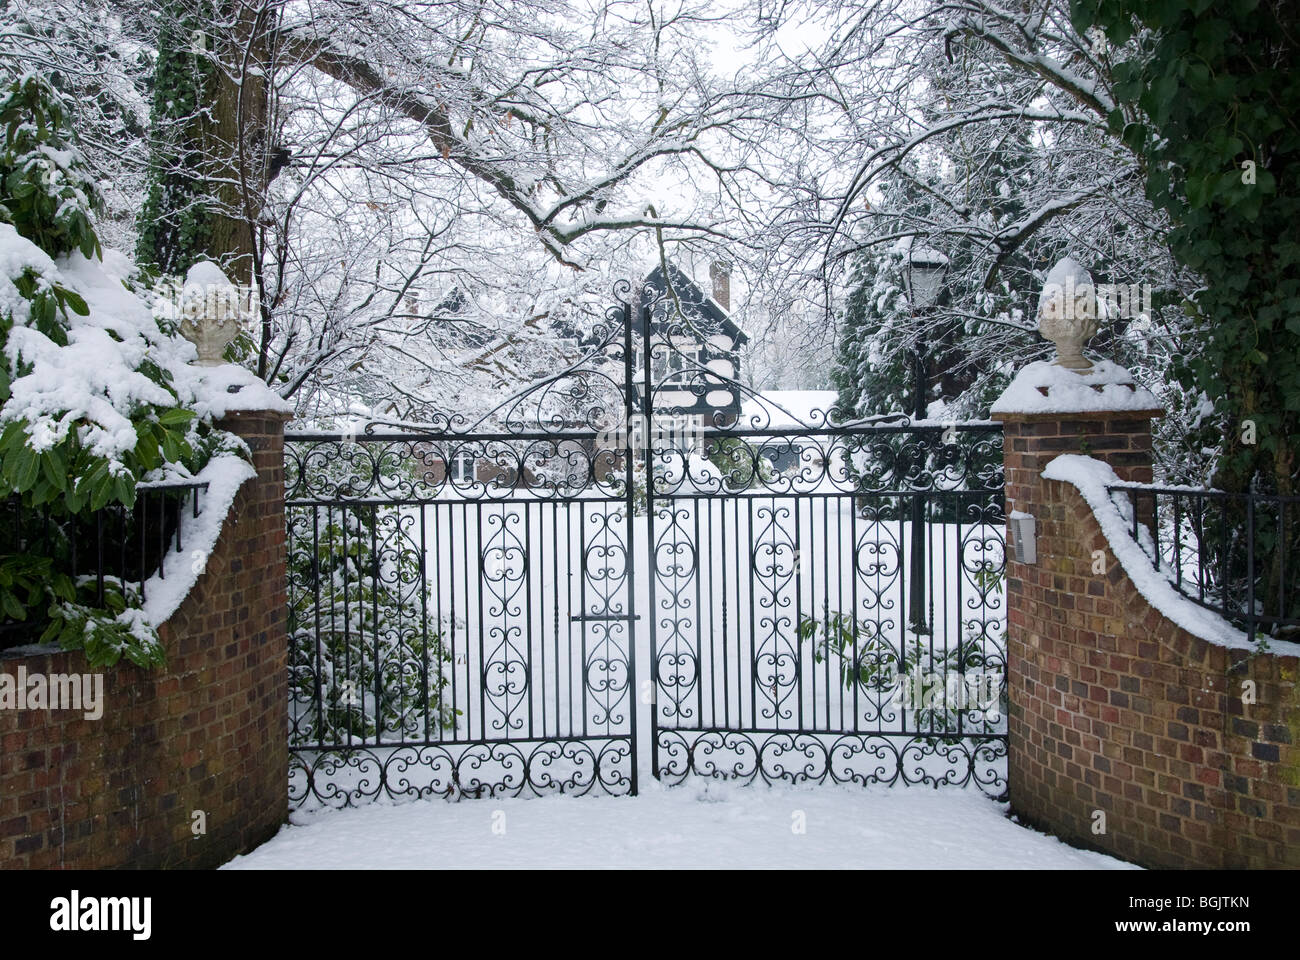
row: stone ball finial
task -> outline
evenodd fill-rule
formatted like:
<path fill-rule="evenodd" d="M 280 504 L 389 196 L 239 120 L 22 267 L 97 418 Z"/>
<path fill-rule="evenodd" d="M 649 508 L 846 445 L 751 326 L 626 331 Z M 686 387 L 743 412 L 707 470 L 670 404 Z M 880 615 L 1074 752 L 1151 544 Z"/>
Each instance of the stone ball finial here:
<path fill-rule="evenodd" d="M 251 313 L 251 302 L 246 304 L 245 299 L 217 265 L 209 261 L 200 261 L 190 268 L 186 276 L 180 299 L 180 334 L 196 346 L 199 366 L 218 366 L 224 363 L 224 350 L 239 334 L 242 320 Z"/>
<path fill-rule="evenodd" d="M 1039 331 L 1043 337 L 1054 342 L 1057 349 L 1056 365 L 1082 372 L 1092 370 L 1092 364 L 1082 354 L 1083 345 L 1098 331 L 1098 305 L 1091 276 L 1084 268 L 1069 256 L 1057 263 L 1047 275 L 1039 302 L 1038 313 Z"/>

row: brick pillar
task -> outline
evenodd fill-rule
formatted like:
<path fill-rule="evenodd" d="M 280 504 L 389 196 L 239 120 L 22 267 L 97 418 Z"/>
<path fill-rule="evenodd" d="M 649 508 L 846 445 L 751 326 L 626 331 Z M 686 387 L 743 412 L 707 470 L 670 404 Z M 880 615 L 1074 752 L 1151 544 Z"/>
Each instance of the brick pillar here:
<path fill-rule="evenodd" d="M 1088 578 L 1080 567 L 1077 550 L 1069 550 L 1057 540 L 1069 527 L 1057 484 L 1042 479 L 1041 471 L 1061 454 L 1082 454 L 1108 463 L 1123 482 L 1152 482 L 1151 419 L 1164 414 L 1148 391 L 1134 387 L 1130 409 L 1069 412 L 1069 404 L 1052 397 L 1051 375 L 1044 375 L 1045 364 L 1033 364 L 1023 372 L 1033 381 L 1049 384 L 1035 389 L 1043 403 L 1008 403 L 1012 389 L 995 406 L 991 417 L 1003 423 L 1006 510 L 1033 515 L 1037 529 L 1037 561 L 1027 565 L 1015 556 L 1007 536 L 1008 672 L 1008 791 L 1012 807 L 1025 821 L 1062 832 L 1053 813 L 1063 798 L 1056 794 L 1093 773 L 1074 769 L 1073 754 L 1094 732 L 1081 704 L 1090 691 L 1085 681 L 1097 664 L 1077 662 L 1088 658 L 1087 643 L 1075 643 L 1085 619 L 1102 612 L 1108 603 L 1102 578 Z M 1056 408 L 1051 412 L 1035 412 L 1034 406 Z M 1090 544 L 1081 552 L 1085 558 L 1096 544 Z M 1111 375 L 1124 373 L 1111 365 Z M 1099 662 L 1104 653 L 1090 655 Z"/>
<path fill-rule="evenodd" d="M 0 673 L 103 674 L 103 715 L 95 720 L 76 710 L 0 710 L 0 868 L 215 867 L 269 839 L 286 820 L 288 803 L 286 577 L 282 413 L 253 411 L 232 413 L 219 425 L 245 439 L 258 474 L 240 487 L 202 574 L 174 614 L 158 630 L 167 655 L 164 666 L 146 671 L 124 661 L 102 671 L 90 669 L 79 650 L 0 657 Z"/>
<path fill-rule="evenodd" d="M 1062 454 L 1083 454 L 1110 464 L 1120 479 L 1127 482 L 1148 483 L 1152 481 L 1151 420 L 1164 414 L 1161 409 L 1138 411 L 1034 414 L 1030 413 L 994 413 L 991 418 L 1003 422 L 1004 461 L 1007 509 L 1034 514 L 1041 471 L 1053 459 Z"/>

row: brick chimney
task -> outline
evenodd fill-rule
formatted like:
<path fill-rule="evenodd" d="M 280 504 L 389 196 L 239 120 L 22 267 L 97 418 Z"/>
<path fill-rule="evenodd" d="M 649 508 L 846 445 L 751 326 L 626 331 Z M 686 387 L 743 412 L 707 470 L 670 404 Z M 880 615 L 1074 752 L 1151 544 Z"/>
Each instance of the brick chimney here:
<path fill-rule="evenodd" d="M 710 276 L 712 284 L 712 297 L 725 311 L 730 312 L 731 307 L 730 300 L 730 264 L 723 261 L 714 261 L 710 267 Z"/>

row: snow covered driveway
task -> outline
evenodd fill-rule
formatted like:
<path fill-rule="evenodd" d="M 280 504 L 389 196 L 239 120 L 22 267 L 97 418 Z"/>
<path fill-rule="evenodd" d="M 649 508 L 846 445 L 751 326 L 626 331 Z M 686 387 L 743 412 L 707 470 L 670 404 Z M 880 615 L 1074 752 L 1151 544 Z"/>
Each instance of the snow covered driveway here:
<path fill-rule="evenodd" d="M 1103 855 L 1082 851 L 1016 825 L 1005 817 L 1005 808 L 975 790 L 823 785 L 765 787 L 694 779 L 666 790 L 651 780 L 637 797 L 559 797 L 376 804 L 354 809 L 293 814 L 292 823 L 259 849 L 226 865 L 230 869 L 428 868 L 940 868 L 1129 869 L 1130 865 Z"/>

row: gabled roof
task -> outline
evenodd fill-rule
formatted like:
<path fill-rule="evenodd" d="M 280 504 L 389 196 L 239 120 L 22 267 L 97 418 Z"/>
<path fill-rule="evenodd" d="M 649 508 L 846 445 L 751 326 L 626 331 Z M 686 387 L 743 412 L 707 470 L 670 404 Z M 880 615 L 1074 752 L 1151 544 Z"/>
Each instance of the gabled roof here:
<path fill-rule="evenodd" d="M 670 287 L 692 323 L 706 334 L 722 333 L 730 338 L 737 348 L 748 341 L 748 337 L 732 320 L 729 313 L 672 262 L 668 262 L 666 272 L 663 264 L 656 266 L 644 280 L 641 292 L 641 304 L 643 308 L 653 302 L 665 302 Z M 670 297 L 666 302 L 672 302 Z"/>

